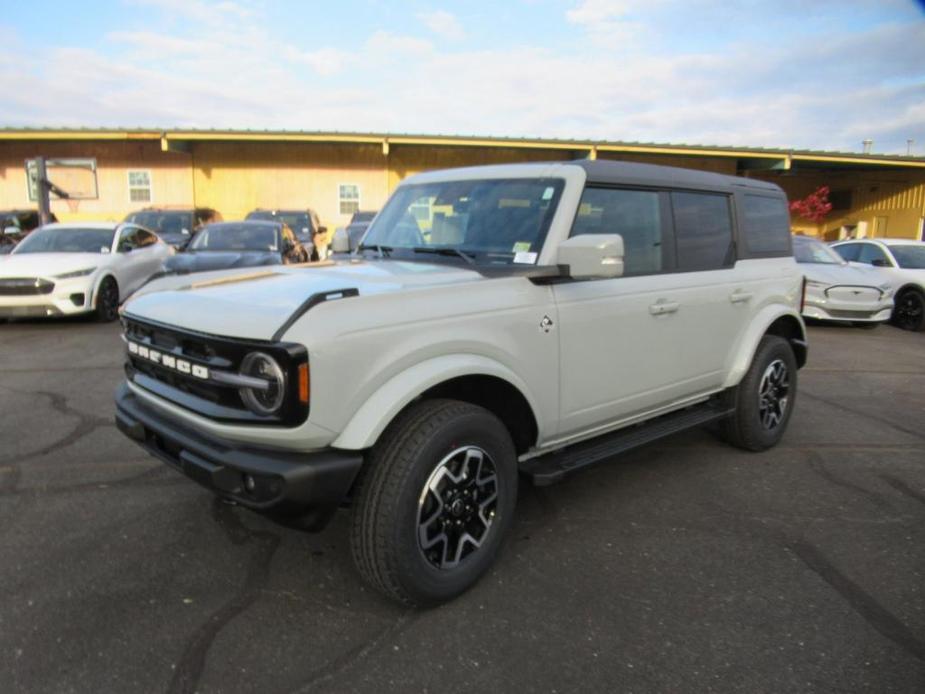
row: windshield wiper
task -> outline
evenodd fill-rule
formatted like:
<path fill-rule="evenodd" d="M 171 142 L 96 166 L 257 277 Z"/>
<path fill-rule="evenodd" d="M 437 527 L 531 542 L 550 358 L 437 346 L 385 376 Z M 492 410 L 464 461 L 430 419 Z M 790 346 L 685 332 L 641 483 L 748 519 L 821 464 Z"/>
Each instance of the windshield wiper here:
<path fill-rule="evenodd" d="M 411 249 L 415 253 L 426 253 L 444 256 L 454 256 L 464 259 L 468 264 L 472 264 L 476 263 L 474 254 L 467 253 L 457 248 L 447 247 L 415 247 Z"/>
<path fill-rule="evenodd" d="M 358 248 L 359 251 L 374 250 L 378 253 L 380 257 L 389 257 L 393 249 L 392 247 L 388 246 L 381 245 L 375 244 L 361 244 Z"/>

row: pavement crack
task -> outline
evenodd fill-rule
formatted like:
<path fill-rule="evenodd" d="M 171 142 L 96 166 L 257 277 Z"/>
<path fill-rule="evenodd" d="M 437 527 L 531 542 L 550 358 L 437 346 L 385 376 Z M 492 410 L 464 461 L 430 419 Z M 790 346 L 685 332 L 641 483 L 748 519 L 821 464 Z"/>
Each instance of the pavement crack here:
<path fill-rule="evenodd" d="M 882 606 L 869 594 L 845 575 L 834 565 L 813 545 L 803 540 L 796 540 L 788 543 L 787 548 L 792 552 L 811 570 L 827 583 L 871 626 L 882 635 L 895 643 L 908 653 L 919 660 L 925 661 L 925 642 L 915 636 L 906 625 Z"/>
<path fill-rule="evenodd" d="M 832 484 L 851 491 L 867 499 L 876 506 L 881 509 L 892 509 L 891 504 L 884 499 L 880 494 L 847 480 L 833 473 L 824 463 L 820 455 L 813 451 L 805 451 L 809 461 L 808 467 L 825 480 Z"/>
<path fill-rule="evenodd" d="M 61 394 L 43 391 L 21 391 L 0 385 L 0 389 L 22 396 L 38 396 L 47 398 L 53 411 L 64 416 L 77 418 L 77 426 L 71 432 L 60 439 L 37 450 L 14 457 L 20 463 L 47 455 L 65 448 L 71 445 L 97 429 L 106 426 L 111 426 L 112 422 L 107 418 L 93 416 L 69 406 L 65 397 Z"/>
<path fill-rule="evenodd" d="M 238 546 L 256 544 L 256 549 L 251 558 L 241 590 L 228 602 L 210 615 L 189 640 L 167 690 L 171 694 L 190 694 L 196 691 L 205 666 L 207 655 L 216 638 L 229 623 L 248 609 L 262 595 L 269 576 L 271 561 L 280 543 L 280 536 L 272 532 L 253 530 L 244 525 L 238 517 L 234 507 L 216 497 L 213 504 L 213 518 L 225 533 L 232 544 Z"/>
<path fill-rule="evenodd" d="M 320 685 L 329 683 L 339 674 L 363 660 L 391 637 L 399 634 L 411 624 L 417 611 L 412 608 L 405 611 L 387 626 L 373 634 L 370 638 L 342 654 L 327 665 L 318 670 L 305 682 L 289 694 L 304 694 L 313 690 Z"/>
<path fill-rule="evenodd" d="M 876 415 L 870 409 L 862 410 L 851 408 L 840 402 L 812 394 L 806 391 L 805 386 L 801 386 L 799 393 L 801 397 L 805 397 L 825 404 L 830 406 L 856 415 L 864 419 L 875 421 L 920 440 L 925 440 L 925 435 L 919 430 L 902 426 L 887 418 Z"/>
<path fill-rule="evenodd" d="M 891 475 L 887 474 L 881 474 L 879 477 L 892 487 L 901 493 L 925 505 L 925 494 L 914 489 L 902 480 Z"/>

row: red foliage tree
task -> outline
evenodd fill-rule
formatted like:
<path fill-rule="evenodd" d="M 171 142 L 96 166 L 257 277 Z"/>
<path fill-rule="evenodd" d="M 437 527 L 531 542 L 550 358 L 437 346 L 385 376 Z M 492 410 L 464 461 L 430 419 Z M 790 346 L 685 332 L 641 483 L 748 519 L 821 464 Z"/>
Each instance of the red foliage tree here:
<path fill-rule="evenodd" d="M 815 223 L 821 223 L 832 209 L 832 204 L 829 202 L 828 197 L 830 190 L 828 186 L 822 186 L 802 200 L 796 200 L 790 203 L 790 211 L 805 219 Z"/>

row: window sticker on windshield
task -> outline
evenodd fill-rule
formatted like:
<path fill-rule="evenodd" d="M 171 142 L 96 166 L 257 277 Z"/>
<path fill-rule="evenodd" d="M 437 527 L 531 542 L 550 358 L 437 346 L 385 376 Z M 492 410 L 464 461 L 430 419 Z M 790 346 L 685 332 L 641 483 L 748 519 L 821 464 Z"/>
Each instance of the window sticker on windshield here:
<path fill-rule="evenodd" d="M 516 252 L 513 261 L 514 263 L 525 264 L 532 264 L 536 263 L 537 253 L 533 252 L 519 251 L 521 252 Z"/>
<path fill-rule="evenodd" d="M 530 251 L 531 246 L 531 242 L 526 242 L 520 241 L 522 242 L 515 242 L 512 250 L 514 253 Z"/>
<path fill-rule="evenodd" d="M 554 187 L 549 186 L 545 188 L 542 196 L 542 200 L 547 201 L 551 199 L 554 193 Z"/>

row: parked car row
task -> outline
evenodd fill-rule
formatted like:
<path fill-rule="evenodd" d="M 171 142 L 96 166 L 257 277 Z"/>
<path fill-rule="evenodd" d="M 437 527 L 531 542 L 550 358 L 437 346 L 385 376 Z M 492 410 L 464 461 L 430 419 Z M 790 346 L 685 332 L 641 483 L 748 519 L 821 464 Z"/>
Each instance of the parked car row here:
<path fill-rule="evenodd" d="M 52 223 L 29 233 L 38 223 L 38 214 L 14 210 L 3 215 L 4 227 L 0 242 L 10 255 L 0 265 L 0 319 L 23 317 L 45 317 L 92 313 L 101 321 L 115 320 L 119 304 L 150 279 L 166 275 L 308 262 L 323 259 L 326 250 L 313 240 L 326 231 L 313 211 L 254 210 L 245 221 L 227 222 L 212 208 L 148 208 L 129 214 L 122 223 Z M 296 224 L 302 235 L 293 230 L 289 223 Z"/>
<path fill-rule="evenodd" d="M 256 209 L 241 222 L 225 222 L 218 211 L 205 207 L 150 207 L 129 214 L 121 224 L 52 224 L 42 228 L 34 243 L 25 244 L 39 220 L 35 210 L 12 210 L 1 212 L 0 254 L 21 255 L 0 267 L 0 318 L 33 315 L 48 316 L 94 311 L 103 321 L 116 317 L 110 301 L 118 302 L 154 276 L 318 261 L 329 255 L 315 240 L 327 231 L 313 209 Z M 812 320 L 850 322 L 859 327 L 874 327 L 887 321 L 910 331 L 925 329 L 925 243 L 902 239 L 862 239 L 842 241 L 827 245 L 817 239 L 798 235 L 793 238 L 794 257 L 805 273 L 802 316 Z M 344 257 L 356 251 L 376 212 L 356 211 L 347 226 L 336 230 L 333 257 Z M 92 264 L 85 255 L 112 256 Z M 112 237 L 104 244 L 98 236 L 104 230 Z M 108 277 L 116 285 L 114 291 L 102 281 Z M 89 238 L 100 242 L 88 249 Z"/>

